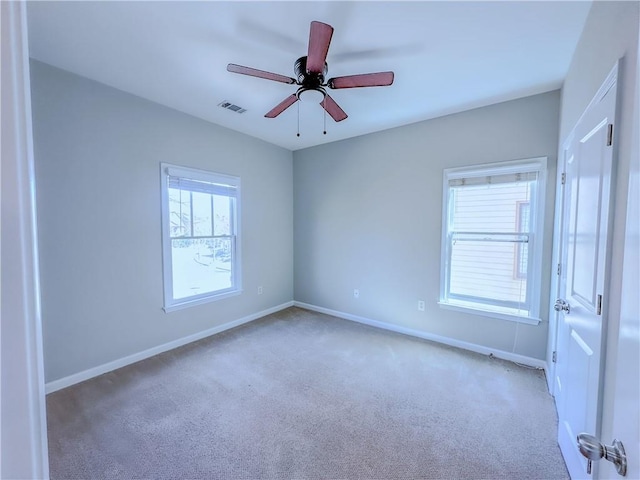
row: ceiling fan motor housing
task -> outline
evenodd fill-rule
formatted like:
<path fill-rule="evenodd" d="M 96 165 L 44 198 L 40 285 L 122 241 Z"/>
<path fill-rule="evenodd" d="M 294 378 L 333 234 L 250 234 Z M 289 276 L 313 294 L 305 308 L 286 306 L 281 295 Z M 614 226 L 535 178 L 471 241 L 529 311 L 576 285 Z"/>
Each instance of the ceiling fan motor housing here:
<path fill-rule="evenodd" d="M 328 68 L 326 61 L 322 73 L 313 73 L 307 72 L 307 56 L 303 56 L 296 60 L 294 67 L 294 70 L 297 77 L 297 83 L 306 89 L 316 89 L 320 87 L 324 84 L 325 75 L 327 74 Z"/>

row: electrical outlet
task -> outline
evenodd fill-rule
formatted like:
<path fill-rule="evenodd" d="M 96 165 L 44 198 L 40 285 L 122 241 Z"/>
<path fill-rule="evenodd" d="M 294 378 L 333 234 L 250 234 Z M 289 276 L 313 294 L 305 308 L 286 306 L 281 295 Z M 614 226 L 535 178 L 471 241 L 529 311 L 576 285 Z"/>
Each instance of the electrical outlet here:
<path fill-rule="evenodd" d="M 359 298 L 359 291 L 358 289 L 354 289 L 353 293 L 354 297 L 355 298 Z"/>
<path fill-rule="evenodd" d="M 418 310 L 421 311 L 425 311 L 425 302 L 421 300 L 419 300 L 418 303 Z"/>
<path fill-rule="evenodd" d="M 262 286 L 258 286 L 257 291 L 258 295 L 262 295 L 263 293 L 263 288 Z"/>

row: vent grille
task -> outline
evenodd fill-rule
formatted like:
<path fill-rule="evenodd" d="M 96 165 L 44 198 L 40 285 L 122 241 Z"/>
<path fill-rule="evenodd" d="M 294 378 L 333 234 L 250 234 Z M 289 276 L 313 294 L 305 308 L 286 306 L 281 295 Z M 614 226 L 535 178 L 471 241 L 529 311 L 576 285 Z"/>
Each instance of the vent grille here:
<path fill-rule="evenodd" d="M 239 106 L 231 103 L 227 101 L 222 102 L 217 105 L 222 108 L 227 109 L 240 114 L 246 112 L 246 109 Z"/>

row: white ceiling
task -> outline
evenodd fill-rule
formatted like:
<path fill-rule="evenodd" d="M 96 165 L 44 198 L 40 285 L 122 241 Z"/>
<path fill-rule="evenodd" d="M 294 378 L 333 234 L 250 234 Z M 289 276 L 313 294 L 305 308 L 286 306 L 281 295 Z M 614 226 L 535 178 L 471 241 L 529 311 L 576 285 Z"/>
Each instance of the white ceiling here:
<path fill-rule="evenodd" d="M 33 58 L 291 150 L 300 149 L 559 88 L 567 71 L 591 3 L 586 1 L 409 2 L 265 1 L 259 2 L 177 1 L 149 2 L 28 2 L 29 47 Z M 329 77 L 390 70 L 396 72 L 393 86 L 336 90 L 328 92 L 350 117 L 337 124 L 327 115 L 327 135 L 322 135 L 324 116 L 321 106 L 300 101 L 300 137 L 296 137 L 299 111 L 296 104 L 274 119 L 263 118 L 265 113 L 296 90 L 296 86 L 226 72 L 228 62 L 294 77 L 294 61 L 306 52 L 311 20 L 326 22 L 335 28 L 327 60 Z M 241 115 L 216 106 L 224 100 L 248 109 Z"/>

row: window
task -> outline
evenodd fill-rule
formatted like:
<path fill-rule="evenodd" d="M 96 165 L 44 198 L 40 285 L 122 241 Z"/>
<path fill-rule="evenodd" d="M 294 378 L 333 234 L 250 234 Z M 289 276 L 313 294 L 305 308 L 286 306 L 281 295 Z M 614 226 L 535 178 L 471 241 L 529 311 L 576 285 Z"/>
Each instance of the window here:
<path fill-rule="evenodd" d="M 540 296 L 543 216 L 546 167 L 546 158 L 444 170 L 442 262 L 440 305 L 447 307 L 471 311 L 485 315 L 530 323 L 538 323 Z"/>
<path fill-rule="evenodd" d="M 185 306 L 207 302 L 239 293 L 241 288 L 239 258 L 238 223 L 240 178 L 188 168 L 161 164 L 162 189 L 163 265 L 165 304 L 166 311 Z"/>

